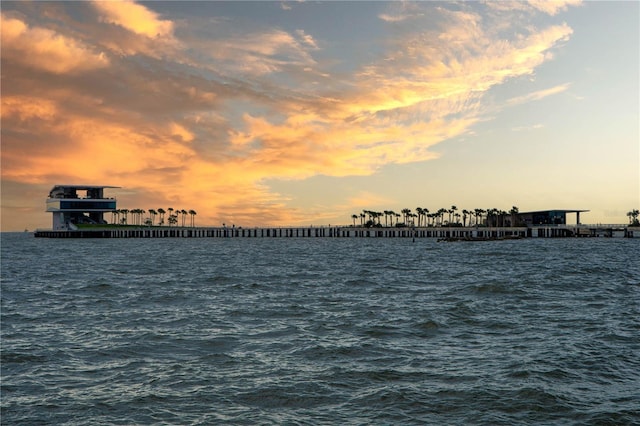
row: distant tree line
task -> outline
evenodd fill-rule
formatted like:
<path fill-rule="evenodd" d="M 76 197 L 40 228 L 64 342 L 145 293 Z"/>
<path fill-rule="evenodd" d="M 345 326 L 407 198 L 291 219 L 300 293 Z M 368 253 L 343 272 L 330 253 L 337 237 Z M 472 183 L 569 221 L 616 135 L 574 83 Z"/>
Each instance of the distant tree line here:
<path fill-rule="evenodd" d="M 495 208 L 482 209 L 478 208 L 471 210 L 464 209 L 460 211 L 454 204 L 449 208 L 441 208 L 432 212 L 426 208 L 417 207 L 414 212 L 408 208 L 404 208 L 398 213 L 392 210 L 385 210 L 381 212 L 368 210 L 364 210 L 360 213 L 351 215 L 354 226 L 366 227 L 438 227 L 442 226 L 457 227 L 476 226 L 511 227 L 524 225 L 518 219 L 519 208 L 514 205 L 508 212 Z M 640 210 L 634 209 L 627 213 L 631 226 L 640 226 Z"/>
<path fill-rule="evenodd" d="M 427 208 L 417 207 L 414 212 L 408 208 L 404 208 L 398 213 L 392 210 L 385 210 L 381 212 L 365 210 L 361 213 L 352 215 L 353 227 L 358 226 L 355 222 L 359 221 L 359 226 L 365 227 L 435 227 L 446 226 L 455 227 L 478 226 L 500 226 L 505 227 L 521 225 L 517 220 L 518 207 L 514 206 L 508 212 L 496 208 L 482 209 L 478 208 L 471 210 L 464 209 L 460 211 L 457 206 L 453 205 L 449 208 L 441 208 L 435 211 L 431 211 Z M 381 223 L 384 217 L 384 225 Z"/>
<path fill-rule="evenodd" d="M 142 209 L 119 209 L 112 211 L 112 224 L 156 226 L 155 225 L 156 216 L 159 216 L 158 226 L 165 226 L 165 216 L 168 212 L 167 223 L 169 227 L 173 226 L 177 226 L 178 222 L 181 222 L 181 226 L 185 228 L 185 222 L 187 215 L 190 215 L 190 226 L 195 228 L 195 217 L 198 213 L 194 210 L 189 210 L 168 208 L 168 209 L 159 208 L 157 209 L 150 209 L 146 211 Z M 131 222 L 129 222 L 129 215 L 131 215 Z M 144 217 L 147 212 L 148 217 Z"/>

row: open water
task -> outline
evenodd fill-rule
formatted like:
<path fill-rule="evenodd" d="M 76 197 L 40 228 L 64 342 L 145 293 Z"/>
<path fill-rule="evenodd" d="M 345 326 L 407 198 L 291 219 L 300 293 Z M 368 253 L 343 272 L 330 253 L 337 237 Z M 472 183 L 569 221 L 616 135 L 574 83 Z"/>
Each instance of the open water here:
<path fill-rule="evenodd" d="M 627 425 L 640 424 L 640 239 L 570 239 L 443 243 L 434 240 L 386 239 L 158 239 L 77 240 L 34 239 L 30 234 L 8 234 L 1 237 L 1 422 L 8 425 L 257 424 L 323 425 L 414 424 L 490 424 Z"/>

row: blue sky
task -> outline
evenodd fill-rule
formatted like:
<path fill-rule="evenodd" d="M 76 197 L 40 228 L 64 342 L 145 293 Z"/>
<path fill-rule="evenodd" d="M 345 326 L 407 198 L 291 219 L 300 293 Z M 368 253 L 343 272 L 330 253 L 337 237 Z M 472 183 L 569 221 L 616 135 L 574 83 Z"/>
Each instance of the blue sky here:
<path fill-rule="evenodd" d="M 2 2 L 2 230 L 48 227 L 50 219 L 43 211 L 46 194 L 53 184 L 100 184 L 122 186 L 115 192 L 120 208 L 195 208 L 199 224 L 277 225 L 348 224 L 353 213 L 423 207 L 433 211 L 456 204 L 459 209 L 519 207 L 521 211 L 552 208 L 589 209 L 582 222 L 626 223 L 626 211 L 640 207 L 639 2 L 531 2 Z"/>

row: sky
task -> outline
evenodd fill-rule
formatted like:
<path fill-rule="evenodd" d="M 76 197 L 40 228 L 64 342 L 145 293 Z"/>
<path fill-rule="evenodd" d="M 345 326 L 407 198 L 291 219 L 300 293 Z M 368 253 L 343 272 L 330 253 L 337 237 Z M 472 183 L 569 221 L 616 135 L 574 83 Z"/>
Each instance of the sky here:
<path fill-rule="evenodd" d="M 628 223 L 627 212 L 640 207 L 640 2 L 533 1 L 525 2 L 275 2 L 131 2 L 1 2 L 1 229 L 8 231 L 51 227 L 51 215 L 45 212 L 45 198 L 55 184 L 113 185 L 106 195 L 117 197 L 118 208 L 196 210 L 196 225 L 277 226 L 348 225 L 359 212 L 424 208 L 434 211 L 454 205 L 459 209 L 494 208 L 506 210 L 589 209 L 580 216 L 583 223 Z"/>

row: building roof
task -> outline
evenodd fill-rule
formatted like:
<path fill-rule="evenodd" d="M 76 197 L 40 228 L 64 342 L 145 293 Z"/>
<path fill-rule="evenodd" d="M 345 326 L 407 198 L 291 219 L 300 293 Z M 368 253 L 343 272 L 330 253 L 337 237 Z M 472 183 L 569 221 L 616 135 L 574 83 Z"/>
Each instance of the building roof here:
<path fill-rule="evenodd" d="M 83 190 L 111 188 L 122 188 L 117 186 L 99 185 L 54 185 L 54 187 L 50 190 L 53 191 L 57 189 L 68 189 Z"/>
<path fill-rule="evenodd" d="M 550 209 L 546 210 L 533 211 L 521 212 L 517 213 L 520 214 L 526 214 L 545 213 L 553 212 L 572 213 L 588 212 L 591 210 L 571 209 Z"/>

